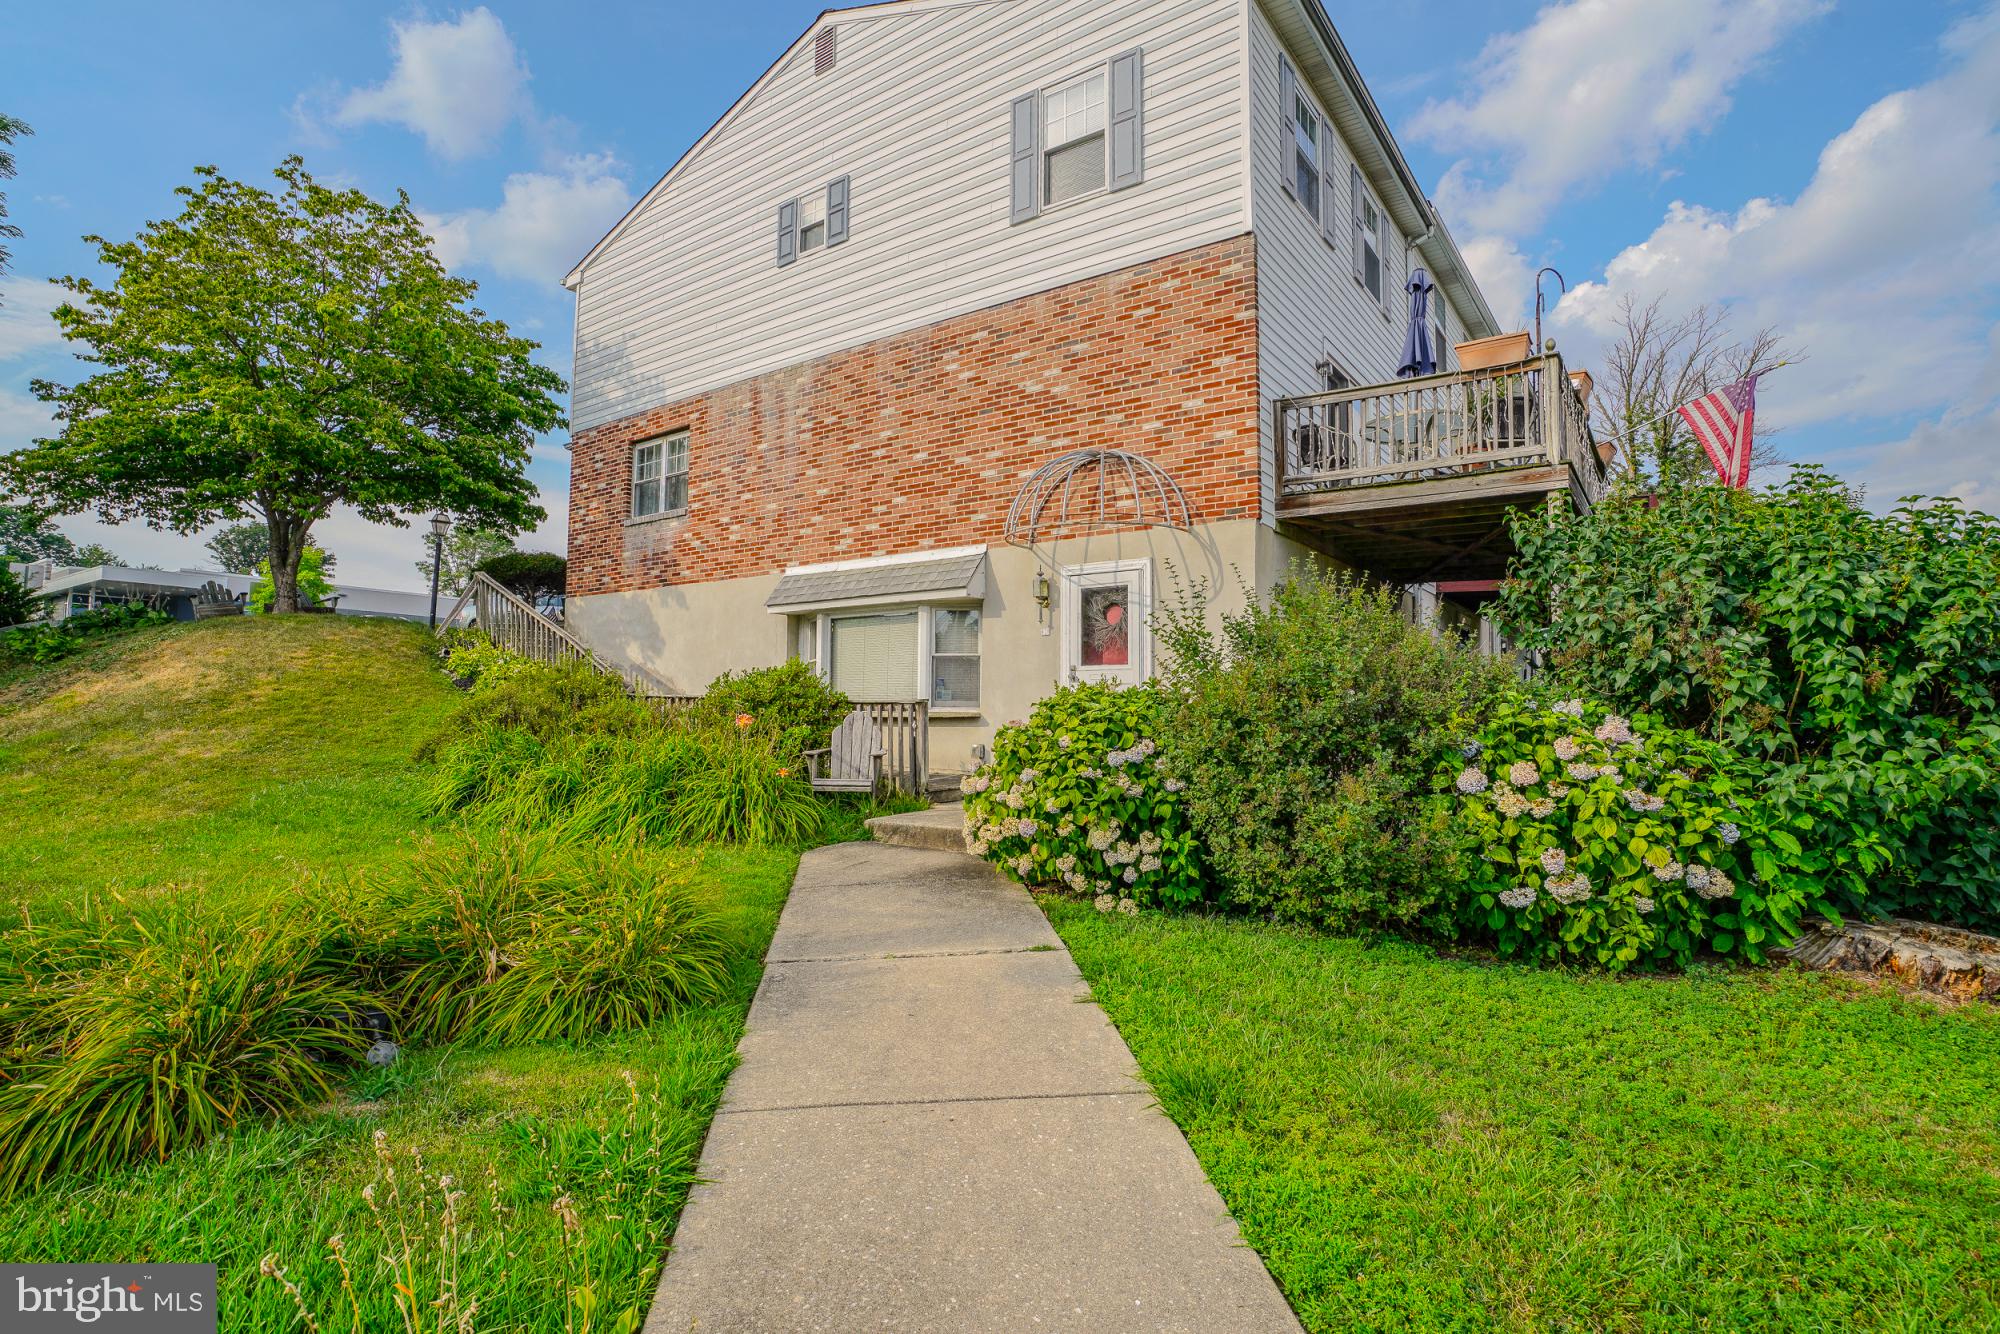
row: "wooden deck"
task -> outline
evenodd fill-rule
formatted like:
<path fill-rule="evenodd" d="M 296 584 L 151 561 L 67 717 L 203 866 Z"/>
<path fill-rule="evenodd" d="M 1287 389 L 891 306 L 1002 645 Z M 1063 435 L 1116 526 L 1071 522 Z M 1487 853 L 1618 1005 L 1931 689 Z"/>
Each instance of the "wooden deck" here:
<path fill-rule="evenodd" d="M 1556 500 L 1586 512 L 1603 492 L 1607 478 L 1589 429 L 1588 414 L 1554 353 L 1514 365 L 1480 372 L 1443 374 L 1283 400 L 1278 403 L 1279 519 L 1370 574 L 1398 583 L 1496 579 L 1514 553 L 1507 522 L 1516 514 Z"/>

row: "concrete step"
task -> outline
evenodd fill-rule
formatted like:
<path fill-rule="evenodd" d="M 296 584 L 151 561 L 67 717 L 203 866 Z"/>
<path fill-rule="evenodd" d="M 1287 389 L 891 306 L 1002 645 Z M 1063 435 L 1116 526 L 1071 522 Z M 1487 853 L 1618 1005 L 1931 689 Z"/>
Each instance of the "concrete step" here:
<path fill-rule="evenodd" d="M 875 841 L 895 846 L 964 853 L 963 810 L 959 802 L 935 805 L 926 811 L 876 817 L 865 822 Z"/>

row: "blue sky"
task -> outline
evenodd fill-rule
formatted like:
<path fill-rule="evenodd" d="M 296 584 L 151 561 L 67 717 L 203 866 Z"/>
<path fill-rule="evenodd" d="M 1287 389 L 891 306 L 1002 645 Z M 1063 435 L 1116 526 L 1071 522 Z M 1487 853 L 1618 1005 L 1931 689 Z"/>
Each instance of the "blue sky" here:
<path fill-rule="evenodd" d="M 1365 0 L 1329 5 L 1348 46 L 1504 320 L 1522 308 L 1537 264 L 1561 267 L 1574 289 L 1549 322 L 1567 352 L 1588 362 L 1620 295 L 1728 305 L 1740 330 L 1773 324 L 1810 357 L 1766 382 L 1759 419 L 1784 426 L 1786 455 L 1829 462 L 1880 501 L 1906 492 L 1951 493 L 2000 511 L 2000 17 L 1991 6 L 1940 0 L 1581 0 L 1553 5 Z M 6 191 L 21 238 L 0 311 L 0 451 L 47 429 L 27 381 L 75 373 L 48 323 L 49 276 L 91 268 L 85 232 L 122 238 L 174 208 L 171 192 L 199 162 L 252 178 L 296 150 L 317 175 L 385 195 L 407 189 L 453 266 L 481 281 L 481 304 L 542 344 L 548 363 L 568 373 L 570 306 L 562 272 L 810 22 L 820 6 L 786 0 L 574 6 L 496 2 L 473 8 L 347 3 L 184 3 L 172 6 L 82 3 L 21 8 L 9 17 L 0 107 L 34 125 Z M 415 587 L 416 537 L 336 515 L 321 532 L 354 583 Z M 200 540 L 77 517 L 61 526 L 131 557 L 165 565 L 201 564 Z M 567 470 L 560 439 L 548 440 L 532 465 L 552 520 L 531 544 L 560 549 Z"/>

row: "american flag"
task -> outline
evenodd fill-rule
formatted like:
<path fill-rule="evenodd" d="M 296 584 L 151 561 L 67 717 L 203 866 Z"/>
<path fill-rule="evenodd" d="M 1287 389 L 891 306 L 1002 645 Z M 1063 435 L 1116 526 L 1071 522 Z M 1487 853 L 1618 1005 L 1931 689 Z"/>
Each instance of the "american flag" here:
<path fill-rule="evenodd" d="M 1748 486 L 1755 405 L 1755 388 L 1760 372 L 1677 408 L 1678 413 L 1702 445 L 1725 486 L 1745 490 Z"/>

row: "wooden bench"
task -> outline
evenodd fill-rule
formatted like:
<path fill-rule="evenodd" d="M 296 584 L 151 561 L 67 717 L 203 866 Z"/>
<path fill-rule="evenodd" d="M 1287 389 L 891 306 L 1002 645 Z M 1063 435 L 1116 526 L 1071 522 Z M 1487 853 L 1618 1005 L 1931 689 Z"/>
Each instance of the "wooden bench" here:
<path fill-rule="evenodd" d="M 856 708 L 845 717 L 832 734 L 828 748 L 806 751 L 803 756 L 810 785 L 814 791 L 877 793 L 882 786 L 887 752 L 883 745 L 880 729 L 865 711 Z"/>

